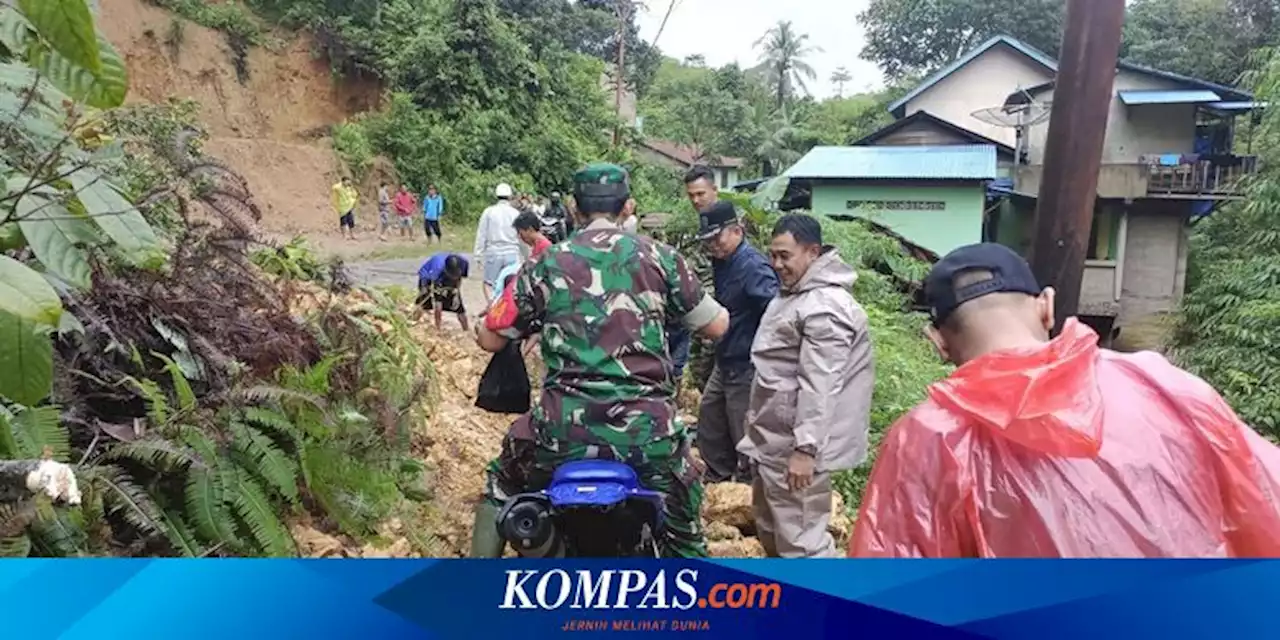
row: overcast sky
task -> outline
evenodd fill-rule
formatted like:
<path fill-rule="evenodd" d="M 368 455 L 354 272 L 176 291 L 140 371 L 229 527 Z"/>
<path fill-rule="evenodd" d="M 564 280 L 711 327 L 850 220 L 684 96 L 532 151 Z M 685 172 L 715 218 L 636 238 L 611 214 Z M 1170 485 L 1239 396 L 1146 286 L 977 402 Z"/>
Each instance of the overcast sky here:
<path fill-rule="evenodd" d="M 868 5 L 868 0 L 677 0 L 657 44 L 664 54 L 679 59 L 695 54 L 703 54 L 709 66 L 715 67 L 737 61 L 744 68 L 753 66 L 759 61 L 760 51 L 752 46 L 769 28 L 781 20 L 790 20 L 797 32 L 809 35 L 809 43 L 824 50 L 809 57 L 809 62 L 817 74 L 817 79 L 809 84 L 810 91 L 818 98 L 834 95 L 836 90 L 828 78 L 837 67 L 845 66 L 854 78 L 845 87 L 846 94 L 879 88 L 884 83 L 881 74 L 873 64 L 857 57 L 863 45 L 863 32 L 855 17 Z M 644 0 L 647 8 L 641 10 L 637 17 L 641 36 L 652 43 L 671 0 Z"/>

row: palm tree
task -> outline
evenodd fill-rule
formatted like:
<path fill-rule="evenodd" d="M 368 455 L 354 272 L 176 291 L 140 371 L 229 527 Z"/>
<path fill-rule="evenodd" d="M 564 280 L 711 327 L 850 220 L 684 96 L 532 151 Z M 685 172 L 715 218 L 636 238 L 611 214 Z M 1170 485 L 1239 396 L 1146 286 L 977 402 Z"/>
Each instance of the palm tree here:
<path fill-rule="evenodd" d="M 836 85 L 838 96 L 843 98 L 843 90 L 845 83 L 852 80 L 852 75 L 843 65 L 834 71 L 830 77 L 830 81 Z"/>
<path fill-rule="evenodd" d="M 789 21 L 780 21 L 760 38 L 753 46 L 764 49 L 760 64 L 765 69 L 768 81 L 775 87 L 778 111 L 785 110 L 786 99 L 793 96 L 793 87 L 797 87 L 808 95 L 805 79 L 814 80 L 817 74 L 804 59 L 808 55 L 822 51 L 820 48 L 806 44 L 809 36 L 805 34 L 797 34 Z"/>

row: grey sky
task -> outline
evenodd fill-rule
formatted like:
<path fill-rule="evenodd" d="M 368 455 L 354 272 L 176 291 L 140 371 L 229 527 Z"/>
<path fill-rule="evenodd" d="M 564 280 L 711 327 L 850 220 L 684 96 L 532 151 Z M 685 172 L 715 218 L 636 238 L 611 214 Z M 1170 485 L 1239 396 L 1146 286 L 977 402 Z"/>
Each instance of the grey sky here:
<path fill-rule="evenodd" d="M 868 5 L 868 0 L 676 0 L 676 5 L 656 45 L 667 55 L 679 59 L 695 54 L 703 54 L 709 66 L 718 66 L 736 61 L 744 68 L 755 65 L 761 53 L 752 46 L 771 26 L 781 20 L 790 20 L 797 32 L 808 34 L 810 43 L 824 50 L 809 57 L 809 61 L 818 78 L 809 84 L 810 91 L 818 98 L 834 95 L 836 90 L 829 80 L 831 73 L 840 66 L 846 67 L 854 77 L 845 87 L 845 94 L 878 88 L 883 84 L 883 77 L 874 65 L 857 57 L 863 45 L 863 31 L 855 16 Z M 644 0 L 647 8 L 641 10 L 637 17 L 641 37 L 652 42 L 671 0 Z"/>

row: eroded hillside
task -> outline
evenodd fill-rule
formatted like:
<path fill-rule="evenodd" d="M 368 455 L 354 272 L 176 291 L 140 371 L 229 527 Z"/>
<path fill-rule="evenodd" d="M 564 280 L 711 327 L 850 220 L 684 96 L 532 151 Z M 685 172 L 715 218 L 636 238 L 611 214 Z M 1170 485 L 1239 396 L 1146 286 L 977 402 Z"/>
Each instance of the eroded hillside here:
<path fill-rule="evenodd" d="M 100 0 L 99 27 L 126 58 L 130 81 L 129 102 L 162 102 L 172 98 L 189 98 L 199 102 L 201 122 L 211 135 L 204 149 L 245 176 L 263 212 L 263 228 L 273 234 L 338 235 L 328 203 L 329 190 L 341 166 L 328 140 L 329 127 L 358 112 L 376 108 L 380 91 L 376 82 L 334 78 L 326 60 L 313 52 L 313 40 L 307 35 L 274 33 L 272 47 L 249 47 L 238 55 L 224 34 L 192 23 L 142 0 Z"/>

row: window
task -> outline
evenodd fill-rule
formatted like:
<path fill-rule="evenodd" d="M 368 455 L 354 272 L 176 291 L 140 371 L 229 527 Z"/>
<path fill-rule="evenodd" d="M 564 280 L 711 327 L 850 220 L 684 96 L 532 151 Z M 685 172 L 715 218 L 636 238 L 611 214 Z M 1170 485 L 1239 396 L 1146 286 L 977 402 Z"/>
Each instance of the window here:
<path fill-rule="evenodd" d="M 1118 256 L 1118 236 L 1120 221 L 1123 214 L 1123 208 L 1111 205 L 1101 205 L 1094 213 L 1087 250 L 1087 259 L 1094 260 L 1116 260 Z"/>

